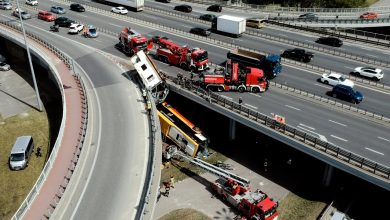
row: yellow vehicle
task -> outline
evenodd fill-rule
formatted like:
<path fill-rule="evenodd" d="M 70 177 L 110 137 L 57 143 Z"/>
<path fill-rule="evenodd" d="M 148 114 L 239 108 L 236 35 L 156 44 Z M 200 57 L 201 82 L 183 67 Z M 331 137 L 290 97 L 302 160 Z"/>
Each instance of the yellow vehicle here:
<path fill-rule="evenodd" d="M 264 27 L 264 24 L 266 20 L 264 19 L 247 19 L 246 22 L 246 26 L 248 27 L 255 28 L 259 29 Z"/>
<path fill-rule="evenodd" d="M 203 135 L 200 129 L 193 124 L 175 109 L 167 103 L 164 102 L 158 106 L 158 114 L 160 122 L 161 130 L 164 139 L 168 139 L 175 143 L 178 147 L 188 155 L 195 157 L 208 156 L 208 149 L 207 147 L 209 142 L 208 138 Z"/>

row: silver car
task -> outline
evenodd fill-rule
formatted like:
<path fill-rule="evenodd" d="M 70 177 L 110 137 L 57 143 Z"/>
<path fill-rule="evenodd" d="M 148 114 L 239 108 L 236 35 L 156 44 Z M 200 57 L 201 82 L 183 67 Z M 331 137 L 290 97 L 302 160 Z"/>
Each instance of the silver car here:
<path fill-rule="evenodd" d="M 31 19 L 31 13 L 30 15 L 27 11 L 21 10 L 20 12 L 22 19 L 26 20 L 27 19 Z M 13 11 L 12 15 L 19 18 L 19 13 L 17 9 L 14 11 Z"/>
<path fill-rule="evenodd" d="M 4 62 L 3 62 L 1 63 L 0 64 L 0 70 L 2 71 L 6 71 L 10 70 L 10 65 L 9 65 Z"/>
<path fill-rule="evenodd" d="M 0 2 L 0 9 L 7 10 L 11 10 L 12 8 L 12 4 L 8 2 Z"/>

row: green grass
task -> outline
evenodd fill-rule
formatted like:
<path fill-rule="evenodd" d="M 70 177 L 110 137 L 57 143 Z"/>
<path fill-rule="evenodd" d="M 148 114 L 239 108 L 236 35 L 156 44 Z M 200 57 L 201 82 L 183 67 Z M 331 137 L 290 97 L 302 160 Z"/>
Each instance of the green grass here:
<path fill-rule="evenodd" d="M 311 201 L 300 197 L 290 192 L 280 203 L 280 205 L 278 209 L 279 211 L 279 215 L 281 219 L 296 220 L 314 220 L 318 218 L 324 208 L 325 208 L 327 204 L 323 202 L 315 201 Z"/>
<path fill-rule="evenodd" d="M 366 5 L 369 6 L 377 2 L 379 0 L 366 0 Z"/>
<path fill-rule="evenodd" d="M 35 183 L 45 163 L 48 152 L 49 142 L 49 126 L 46 112 L 40 112 L 33 110 L 5 119 L 0 116 L 0 197 L 0 220 L 5 219 L 10 219 L 23 201 Z M 42 149 L 42 157 L 37 158 L 33 153 L 27 168 L 21 171 L 11 171 L 8 166 L 8 158 L 12 147 L 17 137 L 23 135 L 30 135 L 33 137 L 35 145 L 35 149 L 40 145 Z"/>
<path fill-rule="evenodd" d="M 158 219 L 161 220 L 184 220 L 182 219 L 189 220 L 212 220 L 212 219 L 200 212 L 196 210 L 192 209 L 179 209 L 171 212 L 160 218 Z"/>

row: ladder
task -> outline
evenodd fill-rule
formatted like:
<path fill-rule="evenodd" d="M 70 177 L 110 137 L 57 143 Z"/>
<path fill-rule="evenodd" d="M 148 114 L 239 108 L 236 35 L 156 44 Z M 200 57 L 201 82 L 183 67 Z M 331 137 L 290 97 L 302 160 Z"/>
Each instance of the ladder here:
<path fill-rule="evenodd" d="M 229 178 L 236 182 L 241 186 L 248 188 L 250 183 L 250 181 L 233 173 L 232 173 L 221 168 L 204 161 L 197 158 L 193 158 L 186 155 L 180 151 L 176 150 L 173 154 L 172 156 L 177 156 L 186 160 L 190 163 L 202 169 L 219 177 L 226 178 L 224 179 L 229 179 Z"/>

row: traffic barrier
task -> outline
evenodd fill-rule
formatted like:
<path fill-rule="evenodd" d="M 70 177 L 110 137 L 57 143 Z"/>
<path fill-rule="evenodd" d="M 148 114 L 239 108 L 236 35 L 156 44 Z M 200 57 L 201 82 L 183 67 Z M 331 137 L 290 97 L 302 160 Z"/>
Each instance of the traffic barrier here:
<path fill-rule="evenodd" d="M 240 116 L 248 118 L 248 119 L 264 125 L 270 128 L 274 129 L 274 131 L 295 139 L 311 147 L 321 151 L 334 158 L 347 162 L 355 167 L 373 174 L 380 178 L 390 180 L 390 168 L 343 149 L 330 143 L 324 141 L 310 134 L 290 126 L 287 124 L 282 124 L 274 119 L 251 109 L 229 100 L 213 92 L 205 90 L 186 81 L 181 78 L 171 77 L 168 76 L 168 79 L 175 84 L 179 85 L 180 87 L 189 91 L 196 95 L 204 98 L 211 103 L 216 104 L 230 110 L 237 112 Z"/>

